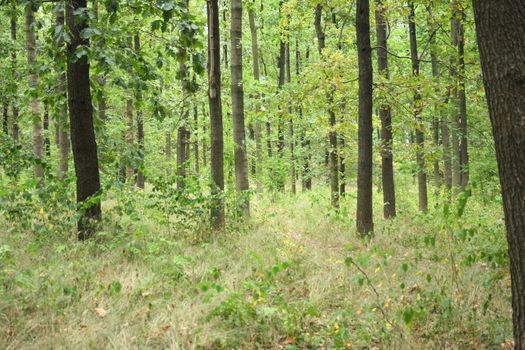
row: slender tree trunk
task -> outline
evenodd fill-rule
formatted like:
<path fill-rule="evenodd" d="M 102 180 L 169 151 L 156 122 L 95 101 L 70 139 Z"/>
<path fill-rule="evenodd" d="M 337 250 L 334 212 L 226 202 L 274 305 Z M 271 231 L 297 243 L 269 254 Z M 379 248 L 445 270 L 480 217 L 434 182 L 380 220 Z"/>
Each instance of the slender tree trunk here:
<path fill-rule="evenodd" d="M 190 83 L 189 78 L 189 74 L 187 64 L 187 52 L 185 48 L 181 48 L 179 53 L 182 58 L 182 60 L 179 65 L 179 69 L 182 77 L 182 86 L 183 104 L 180 123 L 177 134 L 177 177 L 178 175 L 177 184 L 178 188 L 182 188 L 185 186 L 185 182 L 187 175 L 187 170 L 189 155 L 188 149 L 189 145 L 189 137 L 188 139 L 189 132 L 187 127 L 189 122 L 190 105 L 189 102 L 190 95 L 189 86 Z M 188 1 L 185 0 L 185 6 L 188 7 Z"/>
<path fill-rule="evenodd" d="M 255 133 L 256 155 L 254 164 L 255 172 L 260 180 L 261 179 L 262 163 L 262 127 L 259 115 L 261 110 L 260 101 L 260 94 L 256 92 L 255 112 L 256 116 L 255 127 Z M 252 58 L 253 64 L 253 74 L 254 78 L 258 83 L 260 80 L 259 54 L 257 29 L 255 21 L 254 6 L 251 6 L 248 12 L 249 22 L 251 37 Z M 261 181 L 257 179 L 257 187 L 259 192 L 262 192 L 262 185 Z"/>
<path fill-rule="evenodd" d="M 35 25 L 35 14 L 32 4 L 27 4 L 25 10 L 25 14 L 26 20 L 25 24 L 26 34 L 27 58 L 29 73 L 29 84 L 30 88 L 35 89 L 39 86 L 39 80 L 37 70 L 37 56 Z M 31 114 L 33 129 L 33 153 L 36 159 L 43 160 L 44 158 L 43 150 L 42 127 L 42 121 L 40 101 L 35 93 L 32 93 L 31 106 Z M 38 163 L 35 163 L 34 170 L 35 177 L 42 179 L 44 175 L 44 170 L 42 165 Z"/>
<path fill-rule="evenodd" d="M 82 31 L 88 27 L 86 18 L 74 15 L 87 7 L 87 0 L 68 0 L 66 8 L 66 20 L 71 33 L 71 40 L 68 46 L 67 68 L 68 98 L 70 117 L 71 136 L 73 147 L 73 152 L 77 182 L 76 188 L 77 196 L 77 203 L 82 206 L 80 210 L 81 215 L 78 223 L 79 239 L 83 240 L 89 238 L 94 232 L 93 221 L 101 221 L 101 207 L 98 201 L 88 204 L 84 202 L 101 191 L 100 184 L 97 149 L 93 123 L 93 112 L 90 86 L 89 63 L 86 55 L 76 59 L 75 52 L 79 46 L 89 46 L 89 41 L 81 37 Z"/>
<path fill-rule="evenodd" d="M 456 42 L 458 56 L 457 59 L 458 86 L 457 96 L 458 108 L 458 139 L 459 144 L 458 148 L 459 168 L 459 185 L 462 190 L 468 185 L 469 179 L 469 165 L 467 127 L 467 111 L 465 74 L 466 74 L 464 53 L 465 49 L 465 42 L 464 27 L 465 15 L 463 11 L 457 8 L 457 4 L 454 13 L 454 21 L 455 33 L 454 37 Z"/>
<path fill-rule="evenodd" d="M 302 185 L 302 191 L 308 191 L 312 189 L 312 180 L 310 171 L 311 155 L 310 144 L 310 140 L 307 136 L 304 129 L 301 134 L 301 146 L 304 154 L 303 159 Z M 300 58 L 299 43 L 297 39 L 296 44 L 296 70 L 297 76 L 299 76 L 300 70 Z M 302 106 L 299 106 L 299 116 L 302 121 L 303 115 Z M 309 58 L 309 50 L 308 46 L 306 50 L 305 59 L 308 60 Z"/>
<path fill-rule="evenodd" d="M 388 103 L 383 102 L 380 107 L 379 114 L 381 121 L 381 134 L 382 150 L 381 154 L 382 162 L 382 171 L 381 176 L 383 192 L 383 213 L 386 220 L 396 216 L 396 208 L 395 187 L 393 165 L 393 152 L 392 154 L 393 141 L 391 107 Z M 378 48 L 377 52 L 378 68 L 378 72 L 387 82 L 390 78 L 388 55 L 387 21 L 384 15 L 384 7 L 383 0 L 376 0 L 376 10 L 375 14 L 376 20 L 376 32 Z"/>
<path fill-rule="evenodd" d="M 134 176 L 134 169 L 132 165 L 132 159 L 134 155 L 134 121 L 133 104 L 133 100 L 131 96 L 127 99 L 126 108 L 126 115 L 127 125 L 126 134 L 127 154 L 129 155 L 128 160 L 126 166 L 126 181 L 131 182 Z"/>
<path fill-rule="evenodd" d="M 290 159 L 291 171 L 290 169 L 291 190 L 292 194 L 296 194 L 296 168 L 295 149 L 295 145 L 294 126 L 292 105 L 290 104 L 288 111 L 289 111 L 288 131 L 289 135 L 290 149 Z M 289 38 L 286 44 L 286 72 L 287 80 L 288 84 L 291 84 L 291 56 Z"/>
<path fill-rule="evenodd" d="M 17 103 L 18 103 L 16 97 L 12 101 L 12 136 L 15 141 L 19 142 L 19 132 L 18 119 L 19 113 Z M 17 11 L 13 10 L 11 16 L 10 20 L 11 28 L 11 40 L 14 48 L 16 47 L 17 33 Z M 16 50 L 13 49 L 11 53 L 12 69 L 13 76 L 15 76 L 17 70 L 16 57 L 17 55 Z"/>
<path fill-rule="evenodd" d="M 450 132 L 451 134 L 451 150 L 452 172 L 452 184 L 456 189 L 460 188 L 461 182 L 461 170 L 460 147 L 460 137 L 459 133 L 460 117 L 459 105 L 460 105 L 459 99 L 458 82 L 459 84 L 457 56 L 450 56 L 450 74 L 452 81 L 451 99 L 453 102 L 453 109 Z M 454 15 L 451 19 L 450 23 L 451 27 L 451 42 L 453 46 L 457 48 L 457 20 Z M 456 1 L 451 4 L 456 7 Z"/>
<path fill-rule="evenodd" d="M 67 117 L 67 78 L 65 69 L 61 69 L 58 74 L 58 92 L 65 102 L 60 107 L 57 123 L 58 132 L 59 164 L 58 177 L 61 181 L 66 178 L 69 168 L 69 157 L 71 145 L 70 144 L 68 129 L 69 127 Z M 64 26 L 65 22 L 65 15 L 64 11 L 58 11 L 56 14 L 56 22 L 57 26 Z M 56 43 L 59 48 L 66 44 L 61 39 Z"/>
<path fill-rule="evenodd" d="M 224 154 L 223 125 L 221 99 L 221 82 L 220 59 L 220 32 L 219 17 L 218 0 L 207 0 L 207 7 L 208 31 L 208 59 L 209 81 L 209 89 L 208 91 L 210 114 L 211 150 L 212 194 L 216 197 L 212 203 L 211 216 L 211 221 L 214 228 L 221 230 L 224 228 L 225 218 L 223 194 L 224 188 L 224 162 L 223 158 Z"/>
<path fill-rule="evenodd" d="M 334 109 L 334 92 L 332 87 L 330 87 L 330 92 L 327 93 L 327 98 L 329 105 L 329 144 L 330 148 L 327 153 L 328 166 L 330 171 L 330 183 L 331 203 L 333 207 L 338 208 L 339 206 L 339 163 L 336 126 L 337 122 L 336 115 Z M 315 19 L 314 24 L 318 41 L 318 47 L 321 58 L 323 58 L 323 51 L 325 48 L 325 34 L 322 25 L 322 13 L 323 9 L 321 4 L 317 4 L 315 11 Z"/>
<path fill-rule="evenodd" d="M 373 155 L 373 128 L 372 123 L 373 101 L 373 75 L 371 51 L 370 36 L 370 24 L 369 19 L 370 13 L 369 0 L 357 0 L 356 9 L 356 24 L 359 76 L 359 119 L 358 142 L 358 178 L 356 224 L 358 234 L 363 235 L 367 235 L 373 233 L 372 181 Z"/>
<path fill-rule="evenodd" d="M 416 121 L 416 132 L 417 154 L 416 154 L 418 169 L 419 206 L 419 211 L 426 212 L 428 209 L 427 180 L 424 155 L 424 137 L 422 115 L 422 105 L 419 81 L 417 83 L 414 94 L 414 117 Z M 412 1 L 409 5 L 410 10 L 409 21 L 410 47 L 412 63 L 412 68 L 413 76 L 418 80 L 419 74 L 419 59 L 417 45 L 416 27 L 414 5 Z"/>
<path fill-rule="evenodd" d="M 51 143 L 49 133 L 50 133 L 49 128 L 49 114 L 48 107 L 46 104 L 44 108 L 43 125 L 43 138 L 45 155 L 48 160 L 51 155 Z"/>
<path fill-rule="evenodd" d="M 198 107 L 197 103 L 194 103 L 194 137 L 193 146 L 195 162 L 195 173 L 198 177 L 200 174 L 200 169 L 199 148 L 199 124 Z"/>
<path fill-rule="evenodd" d="M 9 133 L 9 120 L 8 109 L 8 105 L 4 105 L 3 110 L 3 131 L 5 135 L 8 135 Z"/>
<path fill-rule="evenodd" d="M 138 188 L 144 189 L 145 185 L 145 178 L 143 170 L 144 165 L 145 151 L 145 137 L 144 133 L 143 112 L 140 108 L 139 110 L 138 108 L 136 117 L 137 127 L 137 135 L 139 158 L 139 167 L 137 170 L 137 176 L 136 183 Z M 140 55 L 140 38 L 139 34 L 135 34 L 134 39 L 134 48 L 137 55 Z M 140 102 L 142 98 L 142 93 L 140 87 L 136 91 L 137 101 Z"/>
<path fill-rule="evenodd" d="M 243 212 L 246 217 L 249 217 L 249 200 L 248 196 L 249 186 L 249 175 L 247 151 L 244 112 L 243 64 L 242 47 L 242 0 L 231 0 L 231 85 L 232 107 L 233 127 L 236 189 L 241 198 Z"/>
<path fill-rule="evenodd" d="M 522 123 L 525 119 L 524 83 L 525 79 L 525 21 L 523 15 L 525 11 L 525 2 L 506 0 L 495 2 L 488 0 L 473 0 L 474 14 L 486 93 L 492 125 L 499 170 L 509 249 L 512 292 L 513 326 L 516 350 L 525 350 L 525 186 L 523 180 L 525 169 L 525 130 Z"/>

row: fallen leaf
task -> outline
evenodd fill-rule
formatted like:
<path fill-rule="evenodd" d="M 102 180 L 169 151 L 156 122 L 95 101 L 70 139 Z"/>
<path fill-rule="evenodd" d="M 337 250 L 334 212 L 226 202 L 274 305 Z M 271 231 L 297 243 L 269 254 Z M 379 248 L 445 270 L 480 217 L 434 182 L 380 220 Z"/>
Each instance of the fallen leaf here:
<path fill-rule="evenodd" d="M 107 316 L 108 312 L 108 311 L 103 308 L 99 307 L 98 307 L 94 309 L 96 310 L 95 311 L 96 315 L 102 318 L 106 316 Z"/>

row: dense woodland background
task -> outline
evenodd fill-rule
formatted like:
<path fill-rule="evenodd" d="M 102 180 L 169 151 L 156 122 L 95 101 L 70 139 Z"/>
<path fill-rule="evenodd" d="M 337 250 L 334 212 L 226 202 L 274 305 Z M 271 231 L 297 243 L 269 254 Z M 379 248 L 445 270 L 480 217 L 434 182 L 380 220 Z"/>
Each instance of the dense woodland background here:
<path fill-rule="evenodd" d="M 27 348 L 197 348 L 348 349 L 352 348 L 445 349 L 513 348 L 509 262 L 495 148 L 486 100 L 471 1 L 462 0 L 366 1 L 315 0 L 226 1 L 118 0 L 25 1 L 3 1 L 0 10 L 0 107 L 3 111 L 0 162 L 0 348 Z"/>

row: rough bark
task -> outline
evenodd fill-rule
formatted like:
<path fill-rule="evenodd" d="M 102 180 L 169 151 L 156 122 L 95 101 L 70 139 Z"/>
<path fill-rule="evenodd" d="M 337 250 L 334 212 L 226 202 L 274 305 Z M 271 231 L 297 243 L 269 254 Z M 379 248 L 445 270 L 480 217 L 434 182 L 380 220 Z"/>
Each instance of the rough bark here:
<path fill-rule="evenodd" d="M 370 23 L 369 19 L 370 13 L 369 0 L 357 0 L 356 7 L 356 30 L 358 57 L 359 75 L 359 98 L 358 155 L 358 165 L 356 226 L 358 234 L 363 235 L 367 235 L 373 233 L 372 179 L 373 157 L 373 127 L 372 123 L 373 101 L 373 74 L 370 39 Z"/>
<path fill-rule="evenodd" d="M 517 1 L 505 0 L 495 2 L 488 0 L 473 0 L 474 12 L 485 88 L 492 125 L 499 171 L 509 250 L 512 291 L 513 327 L 516 349 L 525 350 L 525 177 L 525 110 L 525 102 L 523 98 L 525 91 L 525 2 L 521 0 Z"/>
<path fill-rule="evenodd" d="M 425 213 L 428 209 L 427 178 L 424 155 L 424 143 L 425 145 L 422 116 L 422 103 L 419 83 L 416 83 L 416 87 L 414 93 L 414 99 L 413 104 L 414 116 L 416 123 L 416 140 L 417 148 L 416 157 L 417 161 L 419 204 L 419 210 Z M 410 49 L 412 65 L 412 73 L 415 78 L 418 79 L 420 72 L 420 59 L 418 55 L 416 26 L 414 5 L 411 1 L 409 5 L 410 12 L 408 21 L 409 23 Z"/>
<path fill-rule="evenodd" d="M 382 102 L 379 110 L 379 114 L 381 122 L 381 140 L 382 146 L 381 150 L 382 168 L 381 177 L 383 193 L 383 213 L 386 220 L 396 216 L 396 208 L 395 187 L 393 165 L 393 152 L 392 154 L 393 141 L 391 107 L 387 102 Z M 387 82 L 390 78 L 388 52 L 387 22 L 384 13 L 384 6 L 382 0 L 376 0 L 376 8 L 375 15 L 376 19 L 377 57 L 378 72 Z"/>
<path fill-rule="evenodd" d="M 35 12 L 31 3 L 25 7 L 25 25 L 26 37 L 27 59 L 29 74 L 29 85 L 31 89 L 36 89 L 39 84 L 39 80 L 37 70 L 37 54 L 35 24 Z M 41 161 L 44 159 L 43 149 L 42 126 L 41 106 L 36 92 L 31 92 L 31 115 L 33 130 L 33 153 L 35 158 Z M 44 171 L 43 166 L 39 163 L 35 163 L 34 168 L 35 177 L 42 179 L 44 175 Z"/>
<path fill-rule="evenodd" d="M 243 13 L 242 0 L 231 0 L 231 86 L 232 108 L 233 125 L 234 153 L 236 184 L 236 192 L 240 195 L 241 207 L 245 216 L 249 217 L 249 200 L 248 196 L 249 184 L 249 174 L 247 150 L 245 124 L 243 74 L 242 37 L 242 17 Z"/>
<path fill-rule="evenodd" d="M 89 40 L 81 38 L 81 33 L 88 25 L 85 19 L 76 17 L 74 13 L 87 7 L 87 0 L 68 0 L 66 8 L 66 20 L 71 33 L 71 41 L 68 45 L 67 70 L 68 100 L 70 119 L 71 139 L 73 147 L 73 155 L 77 179 L 76 186 L 77 202 L 80 207 L 81 215 L 78 224 L 78 236 L 80 240 L 88 239 L 94 232 L 94 222 L 101 220 L 101 207 L 98 201 L 88 204 L 84 202 L 101 191 L 100 184 L 97 148 L 93 123 L 93 112 L 90 86 L 89 63 L 87 57 L 83 56 L 77 59 L 74 53 L 80 45 L 89 46 Z"/>
<path fill-rule="evenodd" d="M 220 36 L 219 17 L 218 0 L 207 0 L 207 7 L 208 33 L 208 60 L 209 82 L 208 96 L 209 100 L 210 125 L 211 141 L 211 162 L 212 184 L 211 188 L 214 199 L 211 210 L 211 222 L 214 228 L 221 230 L 224 228 L 225 219 L 223 193 L 224 189 L 224 168 L 223 159 L 224 151 L 223 128 L 221 97 L 220 45 Z"/>

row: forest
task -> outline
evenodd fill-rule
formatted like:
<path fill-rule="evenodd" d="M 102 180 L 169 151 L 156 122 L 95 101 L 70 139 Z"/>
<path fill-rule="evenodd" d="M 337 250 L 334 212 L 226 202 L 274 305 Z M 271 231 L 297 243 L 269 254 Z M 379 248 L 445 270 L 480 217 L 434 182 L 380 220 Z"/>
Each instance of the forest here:
<path fill-rule="evenodd" d="M 0 0 L 0 349 L 525 349 L 525 0 Z"/>

